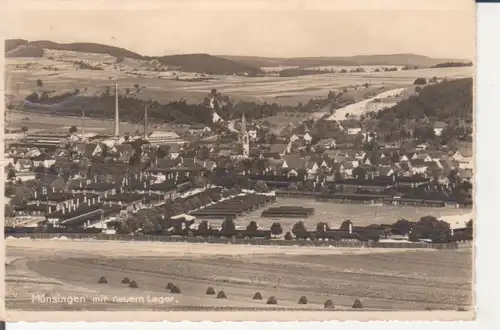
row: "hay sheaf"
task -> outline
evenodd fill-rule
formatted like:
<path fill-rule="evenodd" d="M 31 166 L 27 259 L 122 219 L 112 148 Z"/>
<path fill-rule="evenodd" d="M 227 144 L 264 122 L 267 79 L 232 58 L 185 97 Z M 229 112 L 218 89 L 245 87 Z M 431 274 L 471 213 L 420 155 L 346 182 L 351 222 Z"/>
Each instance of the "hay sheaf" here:
<path fill-rule="evenodd" d="M 272 296 L 268 298 L 266 304 L 277 304 L 278 302 L 275 296 Z"/>
<path fill-rule="evenodd" d="M 106 284 L 108 283 L 105 277 L 101 277 L 98 282 L 100 284 Z"/>
<path fill-rule="evenodd" d="M 260 292 L 256 292 L 253 296 L 253 298 L 251 299 L 256 300 L 262 300 L 262 294 L 261 296 Z"/>
<path fill-rule="evenodd" d="M 217 295 L 217 298 L 220 299 L 226 299 L 227 297 L 224 291 L 220 291 Z"/>
<path fill-rule="evenodd" d="M 175 285 L 173 285 L 170 290 L 171 293 L 181 293 L 181 290 Z"/>
<path fill-rule="evenodd" d="M 327 300 L 324 304 L 324 308 L 327 309 L 334 309 L 335 307 L 334 308 L 334 304 L 331 300 Z"/>
<path fill-rule="evenodd" d="M 206 291 L 206 294 L 209 295 L 213 295 L 215 294 L 215 290 L 211 287 L 208 287 Z"/>
<path fill-rule="evenodd" d="M 130 283 L 130 279 L 128 277 L 124 277 L 121 282 L 123 284 L 129 284 Z"/>
<path fill-rule="evenodd" d="M 305 296 L 301 296 L 298 302 L 298 304 L 307 304 L 308 302 L 306 297 Z"/>
<path fill-rule="evenodd" d="M 352 307 L 353 308 L 358 309 L 362 309 L 363 307 L 363 306 L 360 300 L 358 299 L 356 299 Z"/>
<path fill-rule="evenodd" d="M 134 280 L 130 282 L 129 285 L 130 288 L 138 288 L 138 285 L 136 281 Z"/>

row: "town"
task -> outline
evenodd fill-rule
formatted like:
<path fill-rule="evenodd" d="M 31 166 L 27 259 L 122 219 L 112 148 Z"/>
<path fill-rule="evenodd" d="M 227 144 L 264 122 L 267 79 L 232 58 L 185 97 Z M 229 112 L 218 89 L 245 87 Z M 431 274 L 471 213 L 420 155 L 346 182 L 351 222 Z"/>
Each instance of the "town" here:
<path fill-rule="evenodd" d="M 95 132 L 85 127 L 85 113 L 66 131 L 39 130 L 32 132 L 24 126 L 6 132 L 5 154 L 8 158 L 6 177 L 5 231 L 7 235 L 23 233 L 88 233 L 198 237 L 264 238 L 272 240 L 320 239 L 374 241 L 398 237 L 413 241 L 440 242 L 472 240 L 472 220 L 457 227 L 431 216 L 425 216 L 419 219 L 388 219 L 382 224 L 355 227 L 349 219 L 340 219 L 341 228 L 329 228 L 329 217 L 314 225 L 315 230 L 306 230 L 308 211 L 289 205 L 274 209 L 269 207 L 279 199 L 312 199 L 323 203 L 376 205 L 388 205 L 392 207 L 451 208 L 472 208 L 472 121 L 454 118 L 438 121 L 439 114 L 411 122 L 404 127 L 391 128 L 387 117 L 401 115 L 392 109 L 364 114 L 359 117 L 347 114 L 343 120 L 329 120 L 334 110 L 318 119 L 311 119 L 280 129 L 261 121 L 247 119 L 244 111 L 239 118 L 227 120 L 218 114 L 224 110 L 224 105 L 216 99 L 217 92 L 211 91 L 209 104 L 205 110 L 212 119 L 210 123 L 180 124 L 174 129 L 163 129 L 149 121 L 147 104 L 136 112 L 143 112 L 142 131 L 121 132 L 119 85 L 114 85 L 114 134 L 110 135 Z M 245 226 L 235 225 L 235 220 L 256 211 L 273 221 L 266 229 L 253 219 Z M 424 91 L 441 85 L 471 83 L 466 79 L 449 82 L 445 81 L 424 87 Z M 283 228 L 280 219 L 293 218 L 298 221 L 289 228 Z"/>

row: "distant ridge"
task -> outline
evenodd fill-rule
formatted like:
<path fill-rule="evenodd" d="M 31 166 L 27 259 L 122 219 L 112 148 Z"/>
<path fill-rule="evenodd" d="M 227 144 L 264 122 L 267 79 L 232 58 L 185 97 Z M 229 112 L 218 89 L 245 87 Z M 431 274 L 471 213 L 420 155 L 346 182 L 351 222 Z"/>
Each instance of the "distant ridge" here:
<path fill-rule="evenodd" d="M 438 59 L 416 54 L 389 54 L 385 55 L 359 55 L 343 57 L 307 57 L 283 58 L 248 56 L 242 56 L 220 55 L 218 57 L 240 62 L 244 64 L 263 67 L 284 66 L 309 67 L 326 66 L 351 66 L 374 65 L 384 65 L 429 67 L 443 63 L 452 62 L 470 62 L 470 60 L 460 59 Z"/>
<path fill-rule="evenodd" d="M 215 74 L 244 74 L 253 75 L 261 73 L 261 67 L 287 66 L 300 67 L 381 65 L 430 67 L 445 63 L 451 63 L 470 62 L 470 60 L 454 59 L 438 59 L 416 54 L 359 55 L 344 57 L 306 57 L 286 58 L 251 56 L 241 56 L 198 54 L 184 54 L 152 57 L 139 54 L 123 48 L 95 43 L 59 43 L 46 40 L 32 41 L 21 39 L 7 39 L 5 43 L 5 57 L 43 57 L 43 49 L 63 50 L 90 53 L 107 54 L 119 58 L 129 58 L 141 60 L 157 60 L 165 65 L 179 67 L 181 71 Z"/>
<path fill-rule="evenodd" d="M 119 58 L 130 58 L 140 60 L 156 60 L 167 66 L 179 67 L 180 71 L 226 75 L 231 74 L 243 74 L 254 75 L 261 72 L 261 68 L 206 54 L 188 54 L 154 57 L 144 56 L 126 49 L 112 46 L 95 43 L 58 43 L 46 40 L 34 41 L 29 41 L 21 39 L 11 39 L 5 41 L 5 57 L 42 57 L 45 49 L 91 53 L 106 54 Z"/>

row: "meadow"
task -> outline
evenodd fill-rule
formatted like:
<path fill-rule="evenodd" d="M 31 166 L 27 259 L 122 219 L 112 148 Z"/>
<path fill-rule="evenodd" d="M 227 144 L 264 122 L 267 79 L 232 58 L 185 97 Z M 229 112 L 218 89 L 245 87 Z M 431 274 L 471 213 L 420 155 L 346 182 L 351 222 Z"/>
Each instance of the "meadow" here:
<path fill-rule="evenodd" d="M 183 98 L 192 102 L 201 102 L 210 90 L 214 88 L 236 100 L 249 100 L 261 102 L 272 102 L 291 105 L 300 102 L 307 102 L 310 98 L 325 97 L 330 90 L 339 91 L 356 87 L 367 83 L 373 87 L 384 87 L 397 88 L 412 85 L 414 80 L 419 77 L 430 78 L 434 77 L 452 79 L 472 76 L 473 68 L 469 67 L 424 69 L 404 71 L 352 73 L 333 73 L 286 78 L 268 76 L 262 77 L 228 76 L 206 75 L 208 80 L 200 81 L 182 81 L 200 75 L 175 71 L 159 72 L 151 71 L 151 64 L 129 59 L 121 63 L 115 65 L 109 56 L 96 54 L 51 54 L 41 58 L 6 58 L 7 89 L 8 93 L 14 93 L 15 86 L 19 86 L 19 96 L 25 96 L 40 89 L 36 84 L 37 79 L 43 80 L 43 90 L 54 90 L 58 91 L 79 89 L 84 93 L 92 94 L 98 92 L 102 93 L 107 86 L 112 86 L 116 81 L 121 88 L 134 90 L 135 84 L 145 87 L 137 97 L 165 101 Z M 94 65 L 99 64 L 104 70 L 78 69 L 70 62 L 83 59 Z"/>
<path fill-rule="evenodd" d="M 365 310 L 421 310 L 445 309 L 450 310 L 469 309 L 472 302 L 472 255 L 470 250 L 444 251 L 431 250 L 421 251 L 397 249 L 362 249 L 307 247 L 276 247 L 217 244 L 161 243 L 103 241 L 42 240 L 7 239 L 6 292 L 6 305 L 8 310 L 182 310 L 190 311 L 206 309 L 249 310 L 324 310 L 324 302 L 331 299 L 337 311 L 351 310 L 354 299 L 360 299 Z M 137 297 L 158 296 L 174 298 L 165 304 L 148 303 L 147 299 L 139 303 L 93 302 L 92 296 L 121 297 Z M 41 304 L 32 302 L 32 295 L 87 297 L 86 302 L 71 304 Z M 226 300 L 205 294 L 208 287 L 213 287 L 215 292 L 224 291 Z M 137 282 L 139 288 L 131 288 L 121 283 L 124 276 Z M 180 288 L 180 293 L 173 294 L 165 288 L 169 281 Z M 269 296 L 276 296 L 277 305 L 266 305 Z M 301 295 L 307 298 L 307 305 L 298 305 Z M 253 300 L 252 296 L 257 292 L 261 293 L 263 300 Z M 100 276 L 106 277 L 107 284 L 98 284 Z"/>

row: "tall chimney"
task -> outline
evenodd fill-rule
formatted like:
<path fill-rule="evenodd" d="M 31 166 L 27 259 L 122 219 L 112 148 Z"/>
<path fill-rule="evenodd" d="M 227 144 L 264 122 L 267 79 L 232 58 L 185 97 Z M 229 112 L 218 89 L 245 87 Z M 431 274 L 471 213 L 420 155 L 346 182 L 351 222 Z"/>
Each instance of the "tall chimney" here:
<path fill-rule="evenodd" d="M 119 114 L 118 95 L 118 85 L 116 82 L 115 87 L 115 129 L 114 134 L 115 136 L 119 136 Z"/>
<path fill-rule="evenodd" d="M 84 138 L 85 134 L 85 111 L 82 107 L 82 130 L 81 135 L 82 139 Z"/>
<path fill-rule="evenodd" d="M 144 139 L 147 139 L 148 135 L 148 107 L 146 103 L 145 107 L 144 120 Z"/>

